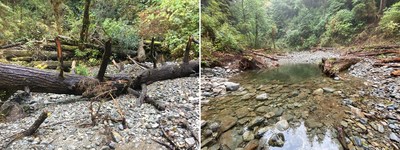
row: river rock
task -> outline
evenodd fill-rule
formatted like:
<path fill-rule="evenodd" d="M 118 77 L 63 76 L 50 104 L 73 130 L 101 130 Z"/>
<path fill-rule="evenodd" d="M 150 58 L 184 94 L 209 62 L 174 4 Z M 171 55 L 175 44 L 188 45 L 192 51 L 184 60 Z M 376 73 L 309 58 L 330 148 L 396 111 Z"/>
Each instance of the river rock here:
<path fill-rule="evenodd" d="M 309 119 L 305 121 L 305 125 L 310 128 L 319 128 L 323 126 L 323 124 L 319 122 L 318 122 L 314 119 Z"/>
<path fill-rule="evenodd" d="M 264 128 L 259 128 L 256 133 L 255 138 L 261 138 L 264 134 L 266 132 L 271 128 L 269 127 L 262 127 Z"/>
<path fill-rule="evenodd" d="M 274 147 L 282 147 L 284 145 L 285 141 L 285 139 L 283 133 L 274 133 L 268 141 L 268 145 Z"/>
<path fill-rule="evenodd" d="M 255 128 L 254 127 L 259 125 L 264 122 L 265 118 L 260 116 L 258 116 L 252 120 L 249 124 L 249 128 L 248 126 L 249 129 Z"/>
<path fill-rule="evenodd" d="M 258 140 L 253 139 L 253 140 L 250 141 L 244 148 L 244 150 L 254 150 L 258 147 L 259 143 Z"/>
<path fill-rule="evenodd" d="M 275 108 L 274 115 L 275 113 L 274 117 L 278 117 L 282 115 L 284 111 L 284 109 L 282 108 L 277 108 L 276 110 Z"/>
<path fill-rule="evenodd" d="M 328 87 L 324 87 L 323 90 L 325 92 L 332 93 L 336 90 L 335 89 Z"/>
<path fill-rule="evenodd" d="M 211 123 L 209 126 L 210 129 L 214 132 L 218 131 L 219 127 L 220 129 L 220 124 L 217 122 L 213 122 L 215 123 Z"/>
<path fill-rule="evenodd" d="M 224 82 L 224 84 L 226 88 L 227 91 L 235 91 L 239 89 L 240 85 L 240 84 L 232 82 Z"/>
<path fill-rule="evenodd" d="M 242 107 L 240 108 L 235 111 L 236 115 L 239 119 L 244 117 L 250 113 L 250 112 L 249 108 L 245 107 Z"/>
<path fill-rule="evenodd" d="M 264 113 L 268 111 L 269 109 L 269 107 L 267 106 L 261 106 L 257 108 L 256 111 L 262 113 Z"/>
<path fill-rule="evenodd" d="M 284 131 L 288 129 L 289 127 L 289 122 L 288 124 L 287 120 L 280 120 L 282 121 L 278 121 L 275 125 L 276 128 L 280 131 Z"/>
<path fill-rule="evenodd" d="M 395 133 L 391 132 L 389 136 L 389 138 L 393 141 L 400 142 L 400 139 Z"/>
<path fill-rule="evenodd" d="M 226 117 L 222 117 L 221 120 L 221 132 L 225 132 L 227 130 L 231 128 L 235 125 L 236 125 L 238 119 L 236 117 L 228 116 L 224 116 Z"/>
<path fill-rule="evenodd" d="M 252 131 L 245 131 L 243 134 L 243 140 L 246 141 L 250 141 L 254 139 L 254 133 L 253 135 Z"/>
<path fill-rule="evenodd" d="M 261 94 L 256 96 L 256 100 L 264 100 L 268 99 L 268 94 L 266 93 Z"/>
<path fill-rule="evenodd" d="M 361 139 L 357 136 L 353 136 L 353 142 L 355 145 L 361 147 L 359 146 L 363 146 L 362 145 Z"/>
<path fill-rule="evenodd" d="M 318 88 L 320 89 L 317 89 L 313 91 L 313 95 L 322 95 L 324 91 L 322 88 Z"/>
<path fill-rule="evenodd" d="M 243 141 L 242 135 L 241 137 L 236 130 L 230 130 L 226 132 L 221 135 L 219 142 L 222 145 L 226 145 L 230 149 L 232 150 L 238 147 L 240 143 L 244 142 Z"/>

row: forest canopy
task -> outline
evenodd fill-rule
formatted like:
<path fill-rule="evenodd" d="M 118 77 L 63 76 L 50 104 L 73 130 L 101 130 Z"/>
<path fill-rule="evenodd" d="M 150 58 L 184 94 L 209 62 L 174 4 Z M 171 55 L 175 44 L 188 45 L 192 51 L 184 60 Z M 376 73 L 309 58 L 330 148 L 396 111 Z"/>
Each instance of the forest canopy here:
<path fill-rule="evenodd" d="M 333 46 L 345 46 L 355 42 L 365 41 L 370 36 L 380 35 L 384 38 L 392 38 L 400 35 L 399 31 L 400 29 L 399 9 L 400 3 L 398 0 L 239 0 L 235 1 L 227 0 L 202 0 L 202 51 L 205 55 L 210 54 L 214 51 L 239 51 L 247 49 L 275 49 L 306 50 L 313 47 L 322 46 L 326 47 Z"/>

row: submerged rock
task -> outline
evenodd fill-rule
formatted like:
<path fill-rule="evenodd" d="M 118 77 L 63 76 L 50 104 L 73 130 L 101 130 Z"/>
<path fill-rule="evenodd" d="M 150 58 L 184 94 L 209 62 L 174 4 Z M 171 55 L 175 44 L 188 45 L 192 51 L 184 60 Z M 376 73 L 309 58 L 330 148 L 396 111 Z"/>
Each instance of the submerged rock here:
<path fill-rule="evenodd" d="M 249 128 L 248 126 L 249 129 L 255 128 L 254 127 L 259 125 L 264 122 L 265 118 L 260 116 L 258 116 L 252 120 L 249 124 Z"/>
<path fill-rule="evenodd" d="M 239 89 L 240 85 L 240 84 L 232 82 L 224 82 L 224 84 L 226 88 L 227 91 L 235 91 Z"/>

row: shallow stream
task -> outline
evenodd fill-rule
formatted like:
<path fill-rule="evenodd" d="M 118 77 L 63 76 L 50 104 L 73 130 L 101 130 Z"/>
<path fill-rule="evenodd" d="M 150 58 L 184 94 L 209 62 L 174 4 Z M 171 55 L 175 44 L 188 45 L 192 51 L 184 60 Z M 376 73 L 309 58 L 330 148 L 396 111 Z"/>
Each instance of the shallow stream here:
<path fill-rule="evenodd" d="M 214 143 L 209 146 L 209 149 L 220 148 L 226 146 L 232 149 L 243 147 L 246 149 L 250 144 L 257 142 L 260 149 L 283 149 L 287 150 L 298 149 L 302 149 L 306 150 L 313 149 L 343 149 L 337 139 L 337 132 L 335 128 L 340 126 L 341 120 L 344 119 L 345 111 L 349 111 L 349 107 L 342 105 L 344 99 L 350 95 L 355 95 L 359 90 L 363 88 L 363 82 L 358 79 L 348 77 L 347 79 L 337 81 L 323 76 L 317 65 L 313 64 L 296 64 L 281 66 L 276 69 L 244 72 L 229 79 L 234 82 L 240 83 L 241 88 L 237 91 L 229 92 L 225 95 L 214 98 L 207 104 L 202 106 L 202 120 L 206 120 L 209 125 L 202 133 L 203 141 L 208 139 L 207 131 L 211 124 L 218 123 L 220 126 L 218 133 L 215 133 L 211 136 L 219 137 Z M 268 142 L 273 135 L 279 133 L 283 133 L 284 137 L 284 145 Z"/>

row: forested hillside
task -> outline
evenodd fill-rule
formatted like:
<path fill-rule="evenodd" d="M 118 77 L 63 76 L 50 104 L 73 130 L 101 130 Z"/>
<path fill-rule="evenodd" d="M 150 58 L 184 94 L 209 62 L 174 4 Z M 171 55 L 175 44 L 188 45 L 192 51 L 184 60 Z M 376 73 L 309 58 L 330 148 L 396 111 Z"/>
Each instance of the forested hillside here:
<path fill-rule="evenodd" d="M 198 21 L 199 17 L 198 10 L 198 2 L 189 0 L 153 1 L 147 1 L 113 0 L 111 1 L 103 0 L 31 0 L 27 1 L 21 0 L 5 0 L 0 2 L 0 45 L 15 43 L 21 41 L 38 41 L 52 39 L 57 35 L 63 35 L 80 41 L 98 45 L 103 45 L 106 40 L 113 39 L 113 45 L 121 51 L 137 52 L 136 51 L 142 38 L 147 45 L 153 36 L 162 44 L 161 51 L 171 55 L 174 59 L 183 56 L 183 52 L 188 38 L 191 35 L 198 37 Z M 76 50 L 75 52 L 78 56 L 82 51 Z M 85 19 L 85 11 L 87 11 L 87 19 Z M 196 52 L 200 49 L 195 46 Z M 87 51 L 82 52 L 87 53 Z"/>
<path fill-rule="evenodd" d="M 226 0 L 219 1 L 215 0 L 202 0 L 202 20 L 203 54 L 210 54 L 214 51 L 236 51 L 250 49 L 258 49 L 262 48 L 266 49 L 285 50 L 305 50 L 315 47 L 327 47 L 350 46 L 357 44 L 370 44 L 382 42 L 394 43 L 400 34 L 400 2 L 397 0 L 240 0 L 236 1 Z"/>

